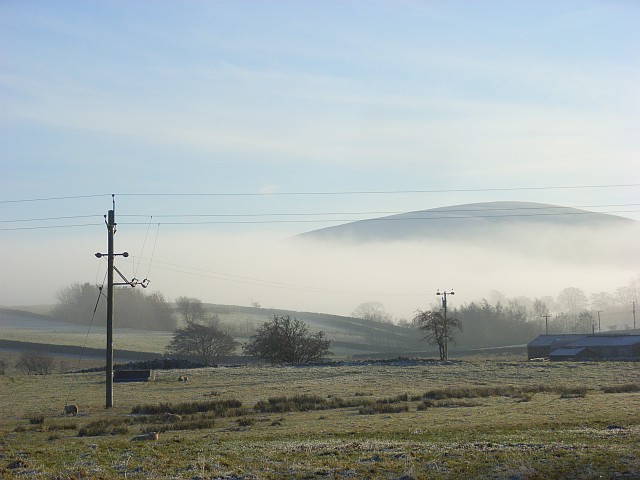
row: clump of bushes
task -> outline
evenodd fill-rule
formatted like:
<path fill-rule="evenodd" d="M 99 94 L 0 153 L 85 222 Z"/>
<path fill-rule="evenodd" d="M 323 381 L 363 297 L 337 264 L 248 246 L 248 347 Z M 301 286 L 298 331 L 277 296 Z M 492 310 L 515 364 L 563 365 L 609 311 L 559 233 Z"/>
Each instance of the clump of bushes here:
<path fill-rule="evenodd" d="M 567 398 L 579 396 L 584 397 L 587 393 L 587 388 L 583 387 L 557 386 L 544 385 L 538 385 L 519 387 L 510 385 L 498 386 L 481 386 L 475 387 L 471 386 L 451 387 L 430 390 L 425 393 L 422 398 L 426 400 L 439 400 L 452 399 L 475 398 L 484 398 L 498 396 L 503 396 L 520 398 L 523 401 L 529 401 L 535 393 L 557 393 L 561 395 L 561 398 Z"/>
<path fill-rule="evenodd" d="M 299 412 L 319 410 L 324 410 L 330 408 L 326 398 L 320 396 L 306 395 L 298 395 L 291 397 L 283 396 L 270 398 L 266 401 L 262 400 L 258 401 L 254 406 L 254 411 L 258 412 L 269 413 Z M 336 400 L 334 397 L 332 400 Z"/>
<path fill-rule="evenodd" d="M 445 408 L 468 407 L 473 407 L 481 405 L 474 401 L 462 400 L 456 399 L 452 399 L 434 400 L 426 399 L 419 404 L 417 408 L 418 411 L 426 410 L 430 408 Z"/>
<path fill-rule="evenodd" d="M 628 383 L 619 385 L 602 387 L 602 391 L 605 393 L 635 393 L 640 392 L 640 383 Z"/>
<path fill-rule="evenodd" d="M 45 419 L 44 415 L 34 415 L 30 417 L 29 418 L 29 423 L 33 425 L 40 425 L 44 424 Z"/>
<path fill-rule="evenodd" d="M 282 396 L 269 398 L 267 401 L 262 400 L 256 403 L 254 407 L 254 411 L 264 413 L 273 413 L 298 412 L 359 407 L 360 414 L 391 413 L 398 413 L 404 411 L 408 411 L 408 405 L 395 405 L 401 402 L 405 402 L 409 401 L 409 397 L 406 393 L 395 397 L 377 400 L 358 398 L 347 400 L 337 397 L 326 398 L 314 395 L 299 395 L 291 397 Z"/>
<path fill-rule="evenodd" d="M 350 400 L 346 400 L 340 397 L 333 397 L 325 398 L 320 396 L 303 394 L 290 397 L 283 396 L 270 398 L 266 401 L 262 400 L 257 402 L 254 407 L 254 411 L 264 413 L 274 413 L 299 412 L 345 408 L 359 407 L 373 402 L 372 400 L 358 399 Z"/>
<path fill-rule="evenodd" d="M 216 400 L 201 402 L 192 402 L 175 404 L 167 403 L 138 405 L 134 406 L 132 410 L 133 414 L 157 415 L 166 413 L 179 414 L 212 413 L 217 417 L 225 417 L 240 416 L 247 413 L 247 409 L 243 408 L 240 400 L 230 399 L 225 400 Z"/>
<path fill-rule="evenodd" d="M 587 387 L 565 387 L 561 389 L 560 394 L 561 394 L 560 398 L 582 398 L 586 397 L 587 391 Z"/>
<path fill-rule="evenodd" d="M 129 432 L 129 427 L 127 426 L 128 420 L 123 418 L 111 418 L 107 419 L 102 419 L 91 422 L 84 427 L 80 428 L 78 435 L 80 437 L 114 435 L 125 434 Z"/>
<path fill-rule="evenodd" d="M 359 410 L 359 414 L 364 415 L 383 414 L 398 413 L 407 412 L 409 409 L 408 405 L 406 404 L 397 405 L 378 401 L 368 405 L 362 406 Z"/>

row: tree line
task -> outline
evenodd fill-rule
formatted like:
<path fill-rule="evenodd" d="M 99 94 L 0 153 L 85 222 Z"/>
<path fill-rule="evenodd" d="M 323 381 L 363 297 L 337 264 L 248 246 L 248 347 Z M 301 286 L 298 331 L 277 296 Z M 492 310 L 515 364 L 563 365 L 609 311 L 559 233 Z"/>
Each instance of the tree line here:
<path fill-rule="evenodd" d="M 172 331 L 176 328 L 177 324 L 173 309 L 160 292 L 154 292 L 148 295 L 142 290 L 129 287 L 115 287 L 114 292 L 114 316 L 118 322 L 118 327 Z M 80 324 L 106 325 L 106 311 L 105 306 L 106 292 L 94 285 L 76 283 L 62 289 L 57 295 L 58 303 L 53 307 L 52 316 L 60 320 Z"/>
<path fill-rule="evenodd" d="M 610 294 L 603 292 L 592 295 L 590 301 L 583 291 L 574 287 L 564 288 L 557 297 L 508 299 L 497 292 L 492 292 L 494 304 L 485 299 L 451 307 L 447 316 L 437 304 L 425 311 L 418 310 L 412 320 L 395 323 L 379 301 L 362 304 L 351 315 L 367 323 L 350 325 L 358 329 L 366 343 L 382 345 L 391 342 L 394 346 L 419 349 L 421 341 L 437 347 L 441 358 L 446 359 L 450 342 L 460 347 L 503 346 L 524 344 L 548 329 L 549 333 L 588 333 L 594 329 L 595 315 L 589 306 L 603 309 L 616 303 L 633 299 L 637 293 L 638 281 L 632 281 L 629 287 L 622 287 Z M 331 342 L 323 331 L 312 333 L 304 321 L 285 315 L 273 315 L 269 321 L 257 326 L 247 323 L 238 325 L 225 323 L 198 299 L 189 297 L 178 297 L 174 305 L 168 304 L 161 293 L 146 294 L 142 291 L 127 287 L 115 289 L 115 313 L 118 326 L 172 331 L 175 335 L 167 348 L 167 354 L 193 359 L 205 364 L 211 364 L 215 359 L 241 351 L 245 355 L 257 356 L 274 363 L 304 363 L 321 358 L 330 351 Z M 53 315 L 57 318 L 78 323 L 106 323 L 104 308 L 98 308 L 104 295 L 95 287 L 86 283 L 72 285 L 60 291 Z M 250 339 L 243 347 L 236 339 L 241 337 Z M 417 328 L 423 336 L 414 335 Z"/>

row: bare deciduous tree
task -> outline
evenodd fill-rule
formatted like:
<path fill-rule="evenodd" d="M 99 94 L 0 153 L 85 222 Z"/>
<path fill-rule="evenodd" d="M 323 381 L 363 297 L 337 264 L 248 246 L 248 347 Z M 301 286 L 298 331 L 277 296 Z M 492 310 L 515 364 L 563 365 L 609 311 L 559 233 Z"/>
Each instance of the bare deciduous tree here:
<path fill-rule="evenodd" d="M 272 319 L 259 327 L 256 334 L 243 349 L 247 355 L 260 357 L 274 363 L 287 363 L 300 364 L 319 359 L 329 353 L 331 343 L 322 331 L 312 334 L 305 323 L 295 318 L 274 315 Z"/>
<path fill-rule="evenodd" d="M 179 316 L 181 317 L 185 324 L 196 323 L 202 323 L 206 316 L 206 311 L 202 301 L 196 298 L 181 296 L 176 299 L 176 309 Z"/>
<path fill-rule="evenodd" d="M 440 360 L 447 360 L 447 342 L 455 342 L 455 330 L 462 330 L 462 325 L 459 319 L 451 317 L 445 318 L 443 312 L 437 309 L 426 311 L 418 311 L 414 319 L 414 324 L 425 333 L 425 338 L 429 344 L 438 346 L 439 350 Z"/>
<path fill-rule="evenodd" d="M 53 357 L 41 351 L 27 351 L 22 352 L 16 363 L 16 368 L 25 372 L 30 375 L 48 375 L 55 369 L 55 361 Z"/>
<path fill-rule="evenodd" d="M 585 294 L 581 289 L 574 287 L 567 287 L 560 292 L 558 296 L 558 303 L 569 312 L 576 312 L 585 309 L 588 304 L 588 300 Z"/>
<path fill-rule="evenodd" d="M 386 312 L 382 303 L 376 301 L 372 301 L 360 304 L 352 314 L 354 317 L 377 322 L 384 323 L 392 323 L 392 315 Z"/>
<path fill-rule="evenodd" d="M 175 355 L 196 359 L 206 365 L 211 365 L 216 358 L 233 353 L 239 344 L 229 335 L 220 330 L 216 325 L 205 325 L 189 322 L 186 327 L 176 330 L 173 339 L 166 349 L 168 353 Z"/>

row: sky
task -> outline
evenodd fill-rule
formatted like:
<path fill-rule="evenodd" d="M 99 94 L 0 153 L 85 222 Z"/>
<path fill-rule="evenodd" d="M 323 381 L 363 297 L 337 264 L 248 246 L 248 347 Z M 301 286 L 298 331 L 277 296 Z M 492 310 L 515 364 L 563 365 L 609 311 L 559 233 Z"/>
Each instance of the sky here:
<path fill-rule="evenodd" d="M 629 258 L 625 264 L 563 267 L 528 263 L 470 250 L 463 255 L 440 244 L 426 250 L 415 245 L 323 249 L 292 246 L 285 240 L 302 232 L 359 219 L 459 204 L 505 200 L 540 202 L 616 214 L 640 221 L 640 3 L 633 1 L 207 1 L 3 1 L 0 9 L 0 306 L 55 303 L 58 291 L 73 282 L 103 283 L 105 264 L 93 254 L 106 248 L 105 213 L 116 204 L 116 250 L 129 250 L 131 257 L 118 260 L 127 276 L 151 277 L 150 289 L 162 292 L 169 301 L 183 294 L 212 302 L 348 314 L 364 301 L 381 301 L 396 315 L 405 317 L 434 300 L 435 289 L 462 288 L 460 301 L 470 301 L 495 289 L 511 295 L 556 295 L 559 288 L 573 286 L 595 291 L 618 288 L 639 272 L 639 258 Z M 479 272 L 500 267 L 490 281 Z"/>

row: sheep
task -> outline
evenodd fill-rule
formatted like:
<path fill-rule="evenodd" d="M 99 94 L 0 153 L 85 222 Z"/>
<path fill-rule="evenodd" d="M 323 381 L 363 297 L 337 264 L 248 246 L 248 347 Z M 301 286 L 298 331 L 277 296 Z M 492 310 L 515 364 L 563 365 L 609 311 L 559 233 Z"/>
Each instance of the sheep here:
<path fill-rule="evenodd" d="M 64 414 L 70 414 L 74 416 L 78 414 L 78 407 L 76 404 L 72 404 L 70 405 L 65 405 L 64 410 Z"/>
<path fill-rule="evenodd" d="M 149 440 L 150 441 L 156 441 L 160 438 L 157 432 L 150 432 L 152 433 L 138 435 L 131 438 L 131 441 L 145 441 Z"/>
<path fill-rule="evenodd" d="M 186 376 L 180 376 L 178 379 L 178 381 L 182 382 L 186 382 L 188 381 L 188 377 Z"/>
<path fill-rule="evenodd" d="M 183 420 L 181 419 L 183 418 L 179 415 L 170 413 L 165 413 L 164 417 L 165 421 L 170 422 L 175 422 Z"/>

